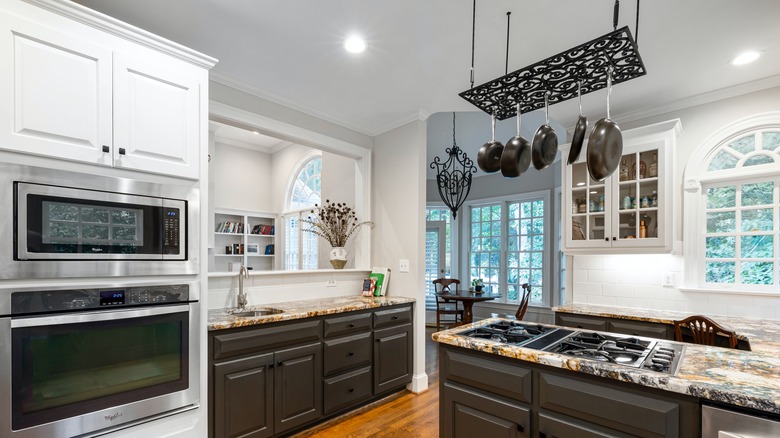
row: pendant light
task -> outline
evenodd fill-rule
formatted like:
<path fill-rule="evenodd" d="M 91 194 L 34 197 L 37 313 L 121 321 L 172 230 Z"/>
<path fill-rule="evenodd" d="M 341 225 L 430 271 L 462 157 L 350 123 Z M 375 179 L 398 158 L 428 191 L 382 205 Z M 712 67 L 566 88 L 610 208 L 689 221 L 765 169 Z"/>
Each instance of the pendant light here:
<path fill-rule="evenodd" d="M 442 163 L 439 157 L 435 157 L 430 167 L 437 170 L 436 180 L 439 193 L 442 200 L 452 213 L 454 220 L 457 216 L 457 211 L 465 201 L 470 191 L 472 181 L 472 177 L 477 171 L 471 159 L 457 146 L 455 138 L 455 114 L 453 111 L 453 147 L 445 149 L 448 156 L 447 160 Z"/>

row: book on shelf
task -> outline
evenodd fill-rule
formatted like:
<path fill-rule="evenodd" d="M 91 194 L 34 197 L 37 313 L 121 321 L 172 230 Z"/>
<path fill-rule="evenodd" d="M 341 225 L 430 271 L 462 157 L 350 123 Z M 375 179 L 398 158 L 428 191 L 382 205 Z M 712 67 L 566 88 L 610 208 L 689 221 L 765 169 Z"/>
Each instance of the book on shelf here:
<path fill-rule="evenodd" d="M 255 225 L 252 229 L 251 234 L 260 235 L 274 235 L 274 230 L 275 232 L 274 226 L 265 224 L 257 224 L 259 225 Z"/>
<path fill-rule="evenodd" d="M 273 255 L 274 253 L 274 244 L 268 244 L 265 249 L 265 255 Z"/>
<path fill-rule="evenodd" d="M 221 233 L 229 233 L 240 234 L 244 232 L 244 224 L 239 222 L 239 223 L 229 221 L 225 221 L 227 222 L 222 222 L 217 226 L 215 231 Z"/>

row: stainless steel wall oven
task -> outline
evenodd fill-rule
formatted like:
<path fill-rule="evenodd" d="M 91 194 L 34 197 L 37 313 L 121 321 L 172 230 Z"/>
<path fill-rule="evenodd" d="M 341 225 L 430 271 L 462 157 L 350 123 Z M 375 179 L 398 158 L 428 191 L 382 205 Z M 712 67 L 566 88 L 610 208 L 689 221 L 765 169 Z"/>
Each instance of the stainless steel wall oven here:
<path fill-rule="evenodd" d="M 194 185 L 158 184 L 127 179 L 100 176 L 27 166 L 0 164 L 0 239 L 5 245 L 0 252 L 0 278 L 46 278 L 186 274 L 197 273 L 198 192 Z"/>
<path fill-rule="evenodd" d="M 20 438 L 82 436 L 197 407 L 199 400 L 199 290 L 197 281 L 182 284 L 126 285 L 108 284 L 101 287 L 37 289 L 26 288 L 0 289 L 0 396 L 0 435 Z"/>

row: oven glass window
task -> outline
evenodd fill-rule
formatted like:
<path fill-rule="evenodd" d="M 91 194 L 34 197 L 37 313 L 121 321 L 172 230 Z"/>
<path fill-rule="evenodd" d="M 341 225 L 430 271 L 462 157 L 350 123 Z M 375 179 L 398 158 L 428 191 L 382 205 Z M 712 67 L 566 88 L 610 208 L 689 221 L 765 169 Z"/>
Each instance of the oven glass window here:
<path fill-rule="evenodd" d="M 94 205 L 83 205 L 64 202 L 42 201 L 42 207 L 43 221 L 42 242 L 46 244 L 80 244 L 129 246 L 134 247 L 142 244 L 143 226 L 143 211 L 139 209 Z"/>
<path fill-rule="evenodd" d="M 13 406 L 15 426 L 26 427 L 188 388 L 187 377 L 187 312 L 166 315 L 85 323 L 17 328 L 13 329 Z"/>

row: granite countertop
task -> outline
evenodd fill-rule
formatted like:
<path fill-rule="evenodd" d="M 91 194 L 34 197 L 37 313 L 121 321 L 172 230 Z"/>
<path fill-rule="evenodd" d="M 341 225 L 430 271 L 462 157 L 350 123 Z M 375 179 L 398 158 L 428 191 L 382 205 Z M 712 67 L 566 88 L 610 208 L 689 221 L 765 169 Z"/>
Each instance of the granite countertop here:
<path fill-rule="evenodd" d="M 497 355 L 626 382 L 739 406 L 780 414 L 780 357 L 777 352 L 736 350 L 685 343 L 683 356 L 677 373 L 673 375 L 658 372 L 568 356 L 502 344 L 488 340 L 460 336 L 459 333 L 500 320 L 500 318 L 491 318 L 433 334 L 432 339 L 437 342 Z"/>
<path fill-rule="evenodd" d="M 235 317 L 228 312 L 234 309 L 212 309 L 208 311 L 208 320 L 207 327 L 209 331 L 236 328 L 292 320 L 359 310 L 369 309 L 415 302 L 415 298 L 405 297 L 364 297 L 357 295 L 296 301 L 280 302 L 265 305 L 247 306 L 247 310 L 254 310 L 268 308 L 283 310 L 283 313 L 257 317 Z"/>
<path fill-rule="evenodd" d="M 733 317 L 718 315 L 705 315 L 724 327 L 735 332 L 739 338 L 748 340 L 752 351 L 780 355 L 780 321 L 773 320 L 753 319 L 741 317 Z M 646 309 L 639 309 L 599 305 L 573 303 L 552 308 L 554 312 L 574 314 L 658 323 L 672 325 L 674 320 L 681 320 L 693 314 L 686 312 Z"/>

